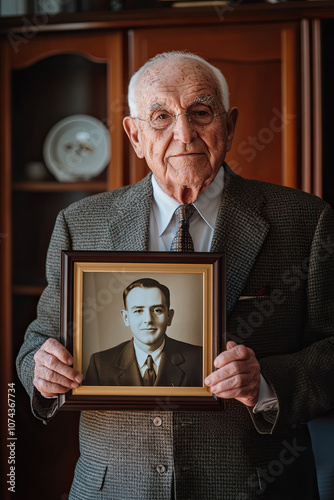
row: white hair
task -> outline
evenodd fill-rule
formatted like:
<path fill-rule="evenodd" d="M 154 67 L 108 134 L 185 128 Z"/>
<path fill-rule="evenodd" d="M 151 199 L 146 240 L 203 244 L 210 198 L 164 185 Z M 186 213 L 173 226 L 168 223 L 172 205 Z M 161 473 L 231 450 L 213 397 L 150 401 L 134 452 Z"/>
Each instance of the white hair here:
<path fill-rule="evenodd" d="M 141 78 L 148 68 L 161 61 L 164 61 L 172 59 L 192 59 L 198 61 L 204 65 L 213 75 L 219 87 L 221 96 L 221 100 L 225 111 L 228 111 L 229 107 L 229 89 L 225 78 L 219 69 L 215 67 L 198 55 L 185 51 L 169 51 L 157 55 L 150 59 L 136 72 L 132 76 L 129 83 L 128 92 L 128 103 L 131 117 L 136 117 L 138 113 L 137 90 L 139 82 Z"/>

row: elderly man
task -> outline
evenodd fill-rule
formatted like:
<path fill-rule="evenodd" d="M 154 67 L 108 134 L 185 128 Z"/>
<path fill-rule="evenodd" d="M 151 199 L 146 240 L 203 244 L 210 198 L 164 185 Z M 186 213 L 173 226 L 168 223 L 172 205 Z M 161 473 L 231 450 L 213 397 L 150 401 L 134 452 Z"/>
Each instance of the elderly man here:
<path fill-rule="evenodd" d="M 131 329 L 133 338 L 107 350 L 92 354 L 84 382 L 87 385 L 115 385 L 168 386 L 183 387 L 202 386 L 202 347 L 183 342 L 170 338 L 166 334 L 167 327 L 171 325 L 175 310 L 170 309 L 170 291 L 166 286 L 151 278 L 140 278 L 131 283 L 123 292 L 124 309 L 120 310 L 125 325 Z"/>
<path fill-rule="evenodd" d="M 216 358 L 214 371 L 204 381 L 218 397 L 227 399 L 226 410 L 221 412 L 99 412 L 82 412 L 80 432 L 81 450 L 69 499 L 160 500 L 234 500 L 262 498 L 274 500 L 302 498 L 316 500 L 318 496 L 312 448 L 306 422 L 334 407 L 334 279 L 334 216 L 329 206 L 317 198 L 295 190 L 241 178 L 233 173 L 223 161 L 231 146 L 237 115 L 237 109 L 229 109 L 227 85 L 220 72 L 205 61 L 191 54 L 167 53 L 148 61 L 131 79 L 129 93 L 130 116 L 124 119 L 124 126 L 137 155 L 145 159 L 152 173 L 137 184 L 80 201 L 60 213 L 51 242 L 47 261 L 48 285 L 41 299 L 38 318 L 29 328 L 17 362 L 21 379 L 29 392 L 36 415 L 46 421 L 55 414 L 57 403 L 50 398 L 80 384 L 83 376 L 71 368 L 72 356 L 58 343 L 60 249 L 222 251 L 227 253 L 227 328 L 230 339 L 227 350 Z"/>

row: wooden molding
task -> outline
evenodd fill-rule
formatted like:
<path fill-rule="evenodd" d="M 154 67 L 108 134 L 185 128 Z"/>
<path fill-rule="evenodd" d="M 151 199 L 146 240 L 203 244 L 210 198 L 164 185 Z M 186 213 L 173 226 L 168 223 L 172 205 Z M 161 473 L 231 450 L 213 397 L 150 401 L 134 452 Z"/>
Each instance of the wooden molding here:
<path fill-rule="evenodd" d="M 284 127 L 282 131 L 282 184 L 286 186 L 298 188 L 298 176 L 297 167 L 298 163 L 297 128 L 298 121 L 297 110 L 297 70 L 298 66 L 297 61 L 297 31 L 294 25 L 282 29 L 281 40 L 281 49 L 282 53 L 281 57 L 282 71 L 281 77 L 282 85 L 281 95 L 282 101 L 282 111 Z"/>
<path fill-rule="evenodd" d="M 321 24 L 319 19 L 315 19 L 312 23 L 312 80 L 313 84 L 312 88 L 313 106 L 313 185 L 313 193 L 322 198 L 323 193 L 322 144 L 322 108 L 321 61 Z"/>
<path fill-rule="evenodd" d="M 302 145 L 301 149 L 302 177 L 301 188 L 303 191 L 312 192 L 311 167 L 311 89 L 310 74 L 311 76 L 310 63 L 310 47 L 309 24 L 308 20 L 303 19 L 301 22 L 301 141 Z"/>

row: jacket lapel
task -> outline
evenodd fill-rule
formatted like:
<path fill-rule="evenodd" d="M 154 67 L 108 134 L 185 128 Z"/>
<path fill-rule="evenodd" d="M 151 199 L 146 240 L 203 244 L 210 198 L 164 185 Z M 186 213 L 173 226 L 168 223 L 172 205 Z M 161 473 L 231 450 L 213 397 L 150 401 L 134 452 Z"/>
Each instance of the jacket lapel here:
<path fill-rule="evenodd" d="M 263 195 L 256 182 L 252 183 L 233 173 L 225 163 L 225 182 L 224 191 L 218 215 L 211 248 L 212 252 L 226 252 L 227 313 L 231 312 L 241 294 L 253 265 L 269 231 L 269 224 L 261 213 L 265 201 Z"/>
<path fill-rule="evenodd" d="M 118 385 L 126 386 L 139 385 L 143 385 L 142 378 L 140 374 L 137 362 L 133 345 L 133 340 L 130 340 L 120 354 L 115 363 L 115 369 L 121 371 L 117 377 Z"/>
<path fill-rule="evenodd" d="M 175 342 L 166 335 L 165 338 L 165 345 L 163 349 L 157 379 L 155 385 L 164 386 L 173 386 L 177 387 L 182 385 L 183 380 L 185 376 L 185 372 L 182 370 L 181 365 L 185 364 L 185 359 L 182 353 L 179 352 L 175 346 Z"/>
<path fill-rule="evenodd" d="M 170 357 L 167 352 L 162 352 L 158 375 L 156 380 L 155 385 L 162 386 L 173 386 L 177 387 L 182 385 L 182 381 L 184 377 L 185 373 L 178 365 L 184 364 L 184 358 L 182 354 L 178 353 L 173 353 Z"/>
<path fill-rule="evenodd" d="M 150 210 L 153 193 L 151 181 L 151 173 L 143 179 L 143 180 L 127 189 L 117 200 L 117 205 L 113 207 L 113 212 L 110 216 L 110 228 L 111 248 L 116 251 L 147 251 L 149 242 L 149 228 Z"/>

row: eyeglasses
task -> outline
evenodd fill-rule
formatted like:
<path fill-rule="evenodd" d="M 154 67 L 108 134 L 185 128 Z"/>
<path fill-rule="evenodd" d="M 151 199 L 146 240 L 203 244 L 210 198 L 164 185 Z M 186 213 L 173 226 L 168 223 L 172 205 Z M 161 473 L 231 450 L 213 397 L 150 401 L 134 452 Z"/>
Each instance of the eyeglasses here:
<path fill-rule="evenodd" d="M 216 114 L 209 108 L 205 109 L 198 109 L 189 111 L 174 115 L 165 111 L 161 112 L 161 111 L 154 112 L 149 119 L 143 119 L 135 116 L 136 119 L 150 123 L 152 128 L 158 130 L 165 130 L 175 124 L 179 116 L 183 114 L 187 116 L 188 120 L 195 125 L 202 126 L 206 126 L 212 123 L 217 116 L 221 116 L 227 113 L 226 111 L 220 114 Z"/>

